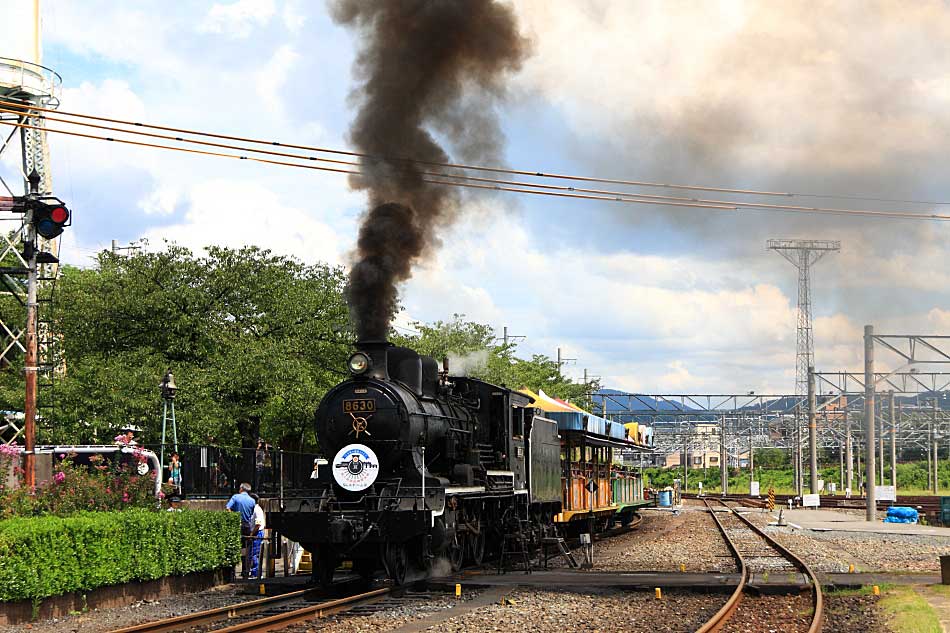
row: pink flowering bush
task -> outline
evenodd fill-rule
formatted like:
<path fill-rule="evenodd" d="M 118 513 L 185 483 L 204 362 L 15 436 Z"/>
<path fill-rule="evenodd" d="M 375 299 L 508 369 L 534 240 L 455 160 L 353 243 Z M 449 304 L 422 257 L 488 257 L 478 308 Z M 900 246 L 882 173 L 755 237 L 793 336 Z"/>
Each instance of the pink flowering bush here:
<path fill-rule="evenodd" d="M 107 511 L 137 508 L 156 509 L 164 495 L 157 500 L 154 494 L 154 485 L 156 473 L 152 472 L 145 476 L 138 475 L 135 468 L 140 458 L 145 459 L 145 454 L 137 452 L 131 464 L 122 464 L 118 461 L 111 464 L 100 455 L 95 455 L 90 459 L 91 467 L 76 465 L 71 454 L 55 465 L 52 480 L 40 482 L 32 491 L 23 485 L 23 473 L 19 468 L 16 472 L 20 485 L 12 489 L 4 488 L 0 481 L 0 519 L 18 516 L 30 516 L 45 515 L 66 516 L 85 511 Z M 15 457 L 10 451 L 0 454 L 0 459 L 19 459 L 18 448 Z"/>

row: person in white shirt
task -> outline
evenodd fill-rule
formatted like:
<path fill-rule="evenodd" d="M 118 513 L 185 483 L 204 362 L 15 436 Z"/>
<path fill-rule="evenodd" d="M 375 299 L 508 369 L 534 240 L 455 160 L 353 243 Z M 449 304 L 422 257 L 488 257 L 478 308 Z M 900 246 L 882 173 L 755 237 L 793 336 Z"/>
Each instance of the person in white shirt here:
<path fill-rule="evenodd" d="M 254 524 L 251 533 L 251 549 L 250 578 L 258 577 L 260 570 L 260 552 L 266 526 L 266 516 L 260 503 L 259 495 L 251 494 L 251 497 L 255 502 L 253 518 Z"/>

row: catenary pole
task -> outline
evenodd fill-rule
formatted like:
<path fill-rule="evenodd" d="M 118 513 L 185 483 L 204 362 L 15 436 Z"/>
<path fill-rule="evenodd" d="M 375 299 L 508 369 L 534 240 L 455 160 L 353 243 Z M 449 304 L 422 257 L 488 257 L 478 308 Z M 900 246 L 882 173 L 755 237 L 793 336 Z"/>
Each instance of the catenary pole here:
<path fill-rule="evenodd" d="M 854 457 L 852 453 L 853 449 L 851 430 L 851 420 L 850 413 L 846 407 L 845 412 L 846 427 L 845 436 L 845 446 L 846 456 L 845 456 L 847 476 L 846 483 L 846 490 L 853 490 L 853 478 L 854 474 L 853 469 Z"/>
<path fill-rule="evenodd" d="M 817 438 L 817 427 L 815 382 L 814 367 L 808 367 L 808 377 L 807 390 L 808 394 L 809 454 L 810 494 L 818 494 Z"/>
<path fill-rule="evenodd" d="M 891 484 L 896 489 L 897 483 L 896 446 L 897 424 L 895 413 L 895 392 L 891 390 L 889 400 L 889 419 L 891 424 L 890 435 L 890 476 Z"/>
<path fill-rule="evenodd" d="M 725 415 L 722 415 L 720 421 L 720 462 L 721 484 L 722 495 L 728 495 L 728 458 L 726 452 L 726 440 Z"/>
<path fill-rule="evenodd" d="M 938 449 L 937 430 L 938 408 L 938 400 L 934 397 L 933 402 L 931 428 L 930 436 L 932 452 L 933 474 L 931 491 L 933 495 L 937 494 L 939 488 L 938 479 Z"/>
<path fill-rule="evenodd" d="M 884 417 L 883 400 L 882 400 L 879 413 L 877 417 L 878 423 L 878 464 L 879 468 L 878 481 L 879 485 L 884 485 L 885 462 L 884 455 Z"/>
<path fill-rule="evenodd" d="M 875 456 L 875 402 L 873 325 L 866 325 L 864 332 L 865 356 L 865 423 L 866 435 L 865 439 L 866 461 L 865 483 L 866 487 L 866 521 L 876 521 L 876 507 L 875 482 L 876 473 Z"/>

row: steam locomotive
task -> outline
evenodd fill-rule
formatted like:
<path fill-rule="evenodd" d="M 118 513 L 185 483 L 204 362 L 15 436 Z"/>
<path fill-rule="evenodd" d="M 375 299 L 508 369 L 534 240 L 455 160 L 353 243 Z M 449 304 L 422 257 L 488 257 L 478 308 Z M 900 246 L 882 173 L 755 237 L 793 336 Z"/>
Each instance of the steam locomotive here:
<path fill-rule="evenodd" d="M 307 496 L 286 499 L 280 512 L 269 513 L 269 525 L 313 554 L 313 580 L 328 586 L 340 562 L 350 561 L 355 572 L 369 579 L 381 566 L 395 583 L 402 584 L 413 568 L 426 571 L 438 557 L 446 559 L 455 571 L 467 561 L 477 564 L 497 550 L 505 534 L 515 531 L 537 540 L 553 530 L 557 520 L 595 517 L 593 503 L 575 513 L 564 511 L 565 475 L 570 479 L 571 465 L 562 463 L 563 446 L 557 422 L 538 415 L 531 396 L 469 377 L 452 376 L 433 359 L 410 350 L 381 341 L 360 343 L 347 362 L 351 377 L 328 392 L 316 412 L 315 433 L 329 461 L 316 469 Z M 616 514 L 618 506 L 609 501 L 607 515 Z M 569 447 L 566 453 L 581 453 Z"/>

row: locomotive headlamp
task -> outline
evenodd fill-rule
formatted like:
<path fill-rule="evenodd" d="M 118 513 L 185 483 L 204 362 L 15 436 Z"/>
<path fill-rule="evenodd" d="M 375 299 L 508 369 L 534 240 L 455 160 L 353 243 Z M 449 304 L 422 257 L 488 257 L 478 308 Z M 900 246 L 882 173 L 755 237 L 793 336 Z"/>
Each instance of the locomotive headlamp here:
<path fill-rule="evenodd" d="M 349 370 L 355 375 L 359 375 L 364 373 L 370 368 L 370 360 L 368 356 L 361 352 L 357 352 L 350 357 L 348 363 Z"/>

